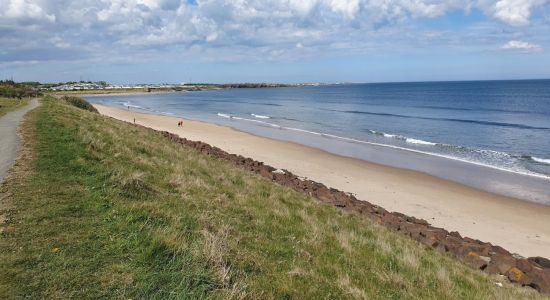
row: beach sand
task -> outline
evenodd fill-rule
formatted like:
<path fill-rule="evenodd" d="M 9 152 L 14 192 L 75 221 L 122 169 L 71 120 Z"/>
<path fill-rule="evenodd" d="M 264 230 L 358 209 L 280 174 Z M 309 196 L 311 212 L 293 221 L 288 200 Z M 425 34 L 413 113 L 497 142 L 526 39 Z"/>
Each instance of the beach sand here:
<path fill-rule="evenodd" d="M 183 128 L 176 126 L 179 118 L 141 113 L 127 110 L 94 104 L 100 113 L 123 121 L 132 122 L 136 118 L 136 123 L 153 129 L 171 132 L 191 140 L 201 141 L 220 148 L 230 153 L 238 154 L 260 161 L 277 168 L 286 169 L 299 176 L 305 177 L 337 189 L 355 194 L 358 199 L 365 200 L 391 211 L 395 211 L 426 220 L 435 226 L 458 232 L 464 236 L 489 242 L 526 257 L 531 256 L 550 257 L 550 206 L 515 199 L 486 192 L 419 172 L 380 165 L 361 160 L 341 156 L 298 144 L 261 137 L 235 130 L 231 128 L 198 121 L 184 120 Z"/>

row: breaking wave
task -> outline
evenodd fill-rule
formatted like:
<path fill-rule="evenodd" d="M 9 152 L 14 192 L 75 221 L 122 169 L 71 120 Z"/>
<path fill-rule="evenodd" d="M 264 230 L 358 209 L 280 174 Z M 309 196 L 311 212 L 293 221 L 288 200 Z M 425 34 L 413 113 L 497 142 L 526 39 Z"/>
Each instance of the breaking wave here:
<path fill-rule="evenodd" d="M 252 116 L 259 119 L 270 119 L 270 117 L 268 116 L 263 115 L 251 114 L 251 116 Z"/>
<path fill-rule="evenodd" d="M 545 164 L 550 164 L 550 159 L 545 159 L 529 156 L 519 156 L 493 150 L 469 148 L 467 147 L 427 141 L 415 138 L 368 129 L 365 131 L 380 138 L 392 139 L 398 141 L 397 144 L 387 144 L 383 142 L 364 140 L 298 128 L 283 126 L 262 120 L 243 118 L 224 113 L 219 113 L 216 115 L 227 119 L 251 122 L 263 126 L 298 132 L 355 143 L 379 146 L 419 153 L 449 159 L 496 169 L 503 171 L 542 178 L 549 179 L 550 176 L 528 170 L 523 168 L 517 169 L 514 162 L 520 160 L 529 160 Z"/>
<path fill-rule="evenodd" d="M 531 159 L 536 162 L 546 164 L 550 164 L 550 159 L 547 159 L 539 158 L 531 156 Z"/>

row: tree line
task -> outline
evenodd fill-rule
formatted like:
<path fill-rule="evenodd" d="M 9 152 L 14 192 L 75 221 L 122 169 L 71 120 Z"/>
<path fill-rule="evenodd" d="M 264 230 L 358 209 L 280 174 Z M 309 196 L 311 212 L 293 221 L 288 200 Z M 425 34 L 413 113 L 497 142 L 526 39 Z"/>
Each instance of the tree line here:
<path fill-rule="evenodd" d="M 29 97 L 36 97 L 40 95 L 39 89 L 34 88 L 32 84 L 17 83 L 11 80 L 0 80 L 0 97 L 15 98 L 19 99 Z"/>

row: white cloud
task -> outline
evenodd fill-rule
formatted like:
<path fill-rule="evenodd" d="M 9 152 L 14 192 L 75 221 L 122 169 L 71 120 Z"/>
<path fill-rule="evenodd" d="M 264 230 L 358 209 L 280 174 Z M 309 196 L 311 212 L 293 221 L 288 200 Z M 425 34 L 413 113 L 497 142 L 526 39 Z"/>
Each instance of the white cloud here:
<path fill-rule="evenodd" d="M 23 20 L 30 19 L 45 20 L 51 22 L 55 22 L 55 15 L 51 14 L 46 14 L 39 5 L 31 1 L 23 0 L 0 0 L 0 17 L 10 19 L 18 19 Z"/>
<path fill-rule="evenodd" d="M 524 26 L 529 24 L 531 15 L 534 9 L 547 3 L 547 0 L 500 0 L 496 1 L 488 0 L 479 0 L 479 6 L 488 14 L 505 23 L 515 26 Z"/>
<path fill-rule="evenodd" d="M 519 40 L 511 40 L 501 47 L 502 49 L 515 50 L 536 51 L 541 51 L 542 49 L 541 45 L 534 44 Z"/>
<path fill-rule="evenodd" d="M 305 53 L 320 53 L 334 49 L 345 51 L 372 49 L 395 42 L 405 48 L 420 44 L 443 43 L 462 46 L 466 35 L 470 43 L 474 39 L 490 48 L 503 39 L 515 40 L 522 36 L 521 27 L 514 28 L 516 35 L 507 35 L 502 31 L 503 24 L 526 27 L 525 31 L 534 28 L 530 25 L 534 10 L 546 5 L 550 0 L 198 0 L 194 1 L 178 0 L 0 0 L 0 44 L 4 52 L 0 60 L 23 60 L 26 53 L 20 50 L 36 51 L 35 59 L 48 47 L 86 53 L 92 57 L 121 57 L 126 59 L 138 53 L 152 56 L 156 53 L 169 52 L 190 53 L 199 48 L 205 53 L 221 53 L 211 55 L 216 59 L 224 57 L 245 57 L 255 54 L 260 60 L 269 55 L 276 57 L 299 55 Z M 491 29 L 475 29 L 472 33 L 461 32 L 459 36 L 447 32 L 443 34 L 438 28 L 419 29 L 415 24 L 415 19 L 440 17 L 452 12 L 469 11 L 475 8 L 481 9 L 489 18 Z M 48 59 L 55 54 L 49 54 Z"/>
<path fill-rule="evenodd" d="M 344 16 L 349 19 L 353 19 L 356 15 L 359 10 L 360 6 L 360 4 L 359 0 L 328 0 L 328 5 L 331 9 L 332 11 L 341 13 Z"/>

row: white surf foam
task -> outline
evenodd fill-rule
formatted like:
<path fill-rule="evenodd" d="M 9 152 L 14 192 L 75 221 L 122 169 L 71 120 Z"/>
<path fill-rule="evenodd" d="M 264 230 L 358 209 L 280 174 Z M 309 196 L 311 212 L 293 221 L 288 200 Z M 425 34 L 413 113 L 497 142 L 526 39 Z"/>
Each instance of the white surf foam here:
<path fill-rule="evenodd" d="M 550 159 L 546 159 L 534 157 L 533 156 L 531 157 L 532 159 L 533 160 L 540 163 L 546 164 L 550 164 Z"/>
<path fill-rule="evenodd" d="M 121 104 L 127 107 L 129 107 L 141 109 L 146 109 L 142 107 L 137 105 L 134 105 L 129 102 L 125 102 Z"/>
<path fill-rule="evenodd" d="M 262 125 L 277 128 L 283 128 L 279 125 L 275 124 L 259 120 L 254 119 L 250 119 L 234 116 L 228 114 L 218 113 L 217 115 L 221 117 L 228 118 L 233 120 L 237 120 L 251 122 L 257 123 Z"/>
<path fill-rule="evenodd" d="M 261 119 L 270 119 L 270 117 L 268 116 L 263 115 L 251 114 L 253 117 Z"/>
<path fill-rule="evenodd" d="M 517 170 L 510 169 L 475 161 L 449 155 L 436 153 L 387 144 L 372 142 L 346 137 L 339 136 L 331 134 L 323 133 L 297 128 L 280 126 L 278 125 L 263 121 L 236 117 L 218 113 L 218 116 L 240 120 L 258 123 L 282 129 L 306 133 L 321 136 L 328 137 L 350 142 L 377 146 L 411 152 L 458 161 L 465 163 L 471 164 L 494 169 L 505 172 L 528 176 L 550 180 L 550 176 L 529 171 Z M 431 142 L 421 140 L 402 137 L 407 142 L 413 144 L 429 145 L 432 146 L 439 144 Z M 550 160 L 536 158 L 541 160 L 550 162 Z M 376 135 L 376 131 L 368 130 Z M 400 136 L 394 135 L 394 138 L 401 138 Z M 498 152 L 490 150 L 486 150 L 484 151 Z M 537 161 L 534 157 L 533 160 Z"/>
<path fill-rule="evenodd" d="M 429 145 L 434 146 L 436 145 L 436 143 L 425 141 L 417 139 L 411 138 L 405 138 L 406 142 L 413 144 L 425 145 Z"/>
<path fill-rule="evenodd" d="M 494 169 L 505 172 L 545 179 L 549 180 L 550 176 L 542 174 L 526 171 L 513 170 L 492 165 L 475 161 L 465 159 L 449 155 L 435 153 L 391 145 L 373 142 L 371 142 L 350 138 L 327 134 L 323 135 L 336 138 L 342 140 L 356 143 L 365 144 L 383 147 L 417 153 L 437 157 L 458 161 L 465 163 L 471 164 Z"/>

